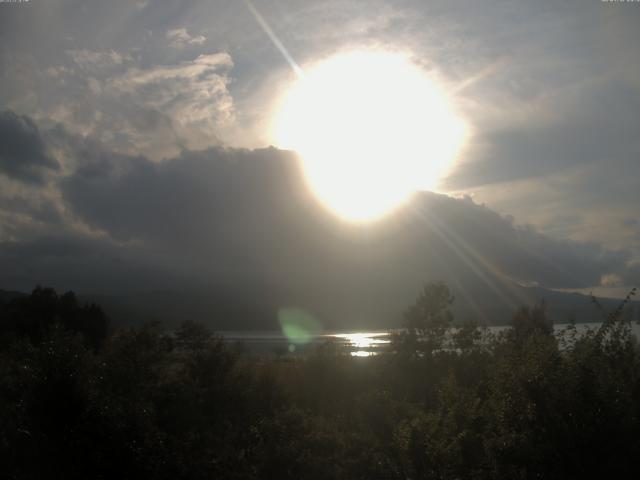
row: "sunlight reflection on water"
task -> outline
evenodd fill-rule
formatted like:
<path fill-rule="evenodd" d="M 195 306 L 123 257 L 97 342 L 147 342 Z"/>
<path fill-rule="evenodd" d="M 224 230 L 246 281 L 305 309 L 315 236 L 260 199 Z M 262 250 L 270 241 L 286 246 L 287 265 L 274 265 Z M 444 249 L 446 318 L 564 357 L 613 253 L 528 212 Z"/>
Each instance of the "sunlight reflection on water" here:
<path fill-rule="evenodd" d="M 330 347 L 354 357 L 370 357 L 375 356 L 387 350 L 391 343 L 392 331 L 327 332 L 310 336 L 308 342 L 304 344 L 295 344 L 285 335 L 281 332 L 275 331 L 257 331 L 231 332 L 220 332 L 225 341 L 233 343 L 238 342 L 242 343 L 248 352 L 260 354 L 292 354 L 297 355 L 312 352 L 317 348 Z M 593 323 L 591 324 L 576 324 L 577 334 L 582 335 L 589 329 L 597 329 L 601 324 Z M 566 324 L 556 324 L 554 328 L 557 338 L 561 337 Z M 493 326 L 488 328 L 489 332 L 496 334 L 509 327 L 503 326 Z M 631 329 L 640 340 L 640 326 L 634 323 Z"/>
<path fill-rule="evenodd" d="M 388 333 L 384 332 L 360 332 L 358 333 L 334 334 L 332 337 L 340 339 L 344 339 L 346 343 L 354 347 L 361 348 L 366 348 L 377 345 L 389 344 Z"/>
<path fill-rule="evenodd" d="M 350 352 L 350 356 L 366 357 L 375 355 L 380 352 L 374 349 L 380 350 L 381 346 L 385 345 L 390 343 L 389 334 L 385 332 L 357 332 L 359 333 L 335 334 L 331 337 L 342 340 L 347 347 L 357 349 Z"/>
<path fill-rule="evenodd" d="M 306 343 L 294 345 L 288 337 L 280 332 L 256 332 L 220 332 L 226 342 L 240 342 L 245 345 L 248 351 L 256 353 L 282 353 L 286 351 L 292 353 L 299 354 L 307 351 L 311 348 L 327 346 L 337 348 L 346 352 L 352 356 L 365 357 L 376 355 L 391 343 L 390 333 L 385 331 L 325 333 L 311 336 Z"/>
<path fill-rule="evenodd" d="M 357 350 L 359 351 L 354 351 L 350 352 L 350 355 L 354 357 L 368 357 L 376 355 L 376 354 L 380 352 L 367 351 L 363 350 Z"/>

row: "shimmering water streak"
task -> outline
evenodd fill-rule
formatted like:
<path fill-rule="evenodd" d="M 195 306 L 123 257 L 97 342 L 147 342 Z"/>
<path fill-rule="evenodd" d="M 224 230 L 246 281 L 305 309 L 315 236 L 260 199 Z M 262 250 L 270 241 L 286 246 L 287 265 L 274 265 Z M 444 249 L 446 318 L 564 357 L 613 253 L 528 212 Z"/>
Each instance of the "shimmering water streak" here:
<path fill-rule="evenodd" d="M 332 337 L 343 340 L 346 346 L 357 349 L 350 351 L 350 356 L 362 357 L 366 357 L 375 355 L 379 353 L 371 349 L 376 349 L 380 350 L 381 346 L 391 343 L 388 332 L 359 332 L 357 333 L 348 333 L 331 335 Z"/>
<path fill-rule="evenodd" d="M 290 348 L 293 344 L 289 338 L 279 331 L 249 331 L 247 332 L 219 332 L 227 342 L 242 342 L 249 352 L 260 353 L 272 353 L 276 351 L 297 353 L 301 353 L 310 347 L 319 346 L 327 344 L 346 349 L 352 357 L 367 357 L 376 355 L 383 351 L 391 342 L 392 331 L 330 332 L 311 335 L 306 344 L 292 349 Z M 578 335 L 585 333 L 589 329 L 596 329 L 601 325 L 597 323 L 578 323 L 576 327 Z M 560 337 L 567 324 L 556 324 L 554 328 L 556 336 Z M 507 326 L 493 326 L 488 328 L 491 333 L 496 334 L 508 328 Z M 635 324 L 631 325 L 633 333 L 640 339 L 640 325 Z"/>
<path fill-rule="evenodd" d="M 248 351 L 258 353 L 268 353 L 288 351 L 292 353 L 299 353 L 317 346 L 328 345 L 346 349 L 353 356 L 358 356 L 362 357 L 375 355 L 387 345 L 391 343 L 390 331 L 348 332 L 328 332 L 305 336 L 304 342 L 293 342 L 298 338 L 293 338 L 290 332 L 265 331 L 232 332 L 219 332 L 227 342 L 240 342 L 244 344 Z"/>
<path fill-rule="evenodd" d="M 349 345 L 359 348 L 366 348 L 377 345 L 389 344 L 391 342 L 388 332 L 360 332 L 356 333 L 347 333 L 327 335 L 330 337 L 341 339 Z"/>

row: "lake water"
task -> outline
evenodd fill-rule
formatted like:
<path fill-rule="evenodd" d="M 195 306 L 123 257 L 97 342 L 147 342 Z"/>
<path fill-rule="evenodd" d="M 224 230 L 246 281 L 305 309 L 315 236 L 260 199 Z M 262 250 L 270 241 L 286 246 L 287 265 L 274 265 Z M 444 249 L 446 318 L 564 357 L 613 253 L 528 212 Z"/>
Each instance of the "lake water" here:
<path fill-rule="evenodd" d="M 387 331 L 339 332 L 327 332 L 310 336 L 306 341 L 302 342 L 293 341 L 281 332 L 275 331 L 249 331 L 247 332 L 219 332 L 227 343 L 242 343 L 248 352 L 264 354 L 268 353 L 279 354 L 300 354 L 321 347 L 344 349 L 354 356 L 368 356 L 377 354 L 387 345 L 391 342 L 390 338 L 391 332 Z"/>
<path fill-rule="evenodd" d="M 387 330 L 383 331 L 371 331 L 327 332 L 310 336 L 303 342 L 292 340 L 281 332 L 275 331 L 256 331 L 218 332 L 223 336 L 225 341 L 231 343 L 241 343 L 248 352 L 262 354 L 300 354 L 320 348 L 327 348 L 349 352 L 351 356 L 364 357 L 375 355 L 381 352 L 390 344 L 393 331 Z M 583 333 L 590 329 L 599 329 L 600 323 L 577 323 L 576 328 L 578 333 Z M 561 336 L 568 324 L 555 324 L 554 329 L 557 336 Z M 492 326 L 487 329 L 492 333 L 497 333 L 509 327 L 505 326 Z M 640 338 L 640 325 L 633 323 L 632 330 L 636 337 Z"/>

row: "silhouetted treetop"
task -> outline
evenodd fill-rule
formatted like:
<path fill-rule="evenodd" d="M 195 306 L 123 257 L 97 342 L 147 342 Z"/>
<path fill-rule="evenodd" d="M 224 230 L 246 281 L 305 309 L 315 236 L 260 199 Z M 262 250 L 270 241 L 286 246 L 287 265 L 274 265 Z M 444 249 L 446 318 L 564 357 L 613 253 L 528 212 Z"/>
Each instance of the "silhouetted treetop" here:
<path fill-rule="evenodd" d="M 50 334 L 53 327 L 57 325 L 68 331 L 81 334 L 89 348 L 98 349 L 102 347 L 108 334 L 109 320 L 101 308 L 95 304 L 81 304 L 74 293 L 70 291 L 59 296 L 53 288 L 37 286 L 29 296 L 12 299 L 1 312 L 0 323 L 0 332 L 5 335 L 11 334 L 24 338 L 28 338 L 32 343 L 37 344 L 45 340 Z"/>

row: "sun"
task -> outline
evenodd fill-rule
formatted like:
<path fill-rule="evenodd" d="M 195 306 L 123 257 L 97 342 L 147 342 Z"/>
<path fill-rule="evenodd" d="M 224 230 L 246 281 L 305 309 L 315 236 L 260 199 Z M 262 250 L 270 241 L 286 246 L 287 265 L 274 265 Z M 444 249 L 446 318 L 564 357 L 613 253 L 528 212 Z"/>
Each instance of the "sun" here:
<path fill-rule="evenodd" d="M 404 55 L 384 52 L 357 51 L 337 55 L 304 69 L 304 73 L 284 95 L 273 123 L 273 139 L 278 147 L 295 150 L 300 156 L 307 181 L 311 189 L 324 205 L 345 219 L 356 221 L 367 221 L 381 217 L 406 201 L 417 190 L 433 188 L 450 167 L 465 138 L 466 125 L 454 111 L 446 94 L 417 66 Z"/>

